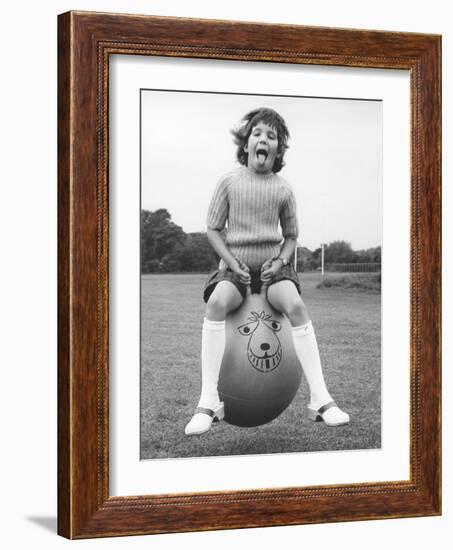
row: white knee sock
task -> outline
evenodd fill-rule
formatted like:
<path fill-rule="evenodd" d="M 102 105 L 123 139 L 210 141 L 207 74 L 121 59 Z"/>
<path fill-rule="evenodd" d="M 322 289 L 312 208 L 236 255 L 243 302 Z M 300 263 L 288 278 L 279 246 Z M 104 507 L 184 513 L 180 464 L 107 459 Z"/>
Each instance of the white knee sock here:
<path fill-rule="evenodd" d="M 220 370 L 225 347 L 225 321 L 212 321 L 205 318 L 203 323 L 202 334 L 201 366 L 202 376 L 202 386 L 201 395 L 198 406 L 211 409 L 215 408 L 219 402 L 217 387 Z"/>
<path fill-rule="evenodd" d="M 320 358 L 318 347 L 313 327 L 311 321 L 298 327 L 293 327 L 293 338 L 296 354 L 300 362 L 309 386 L 311 398 L 310 408 L 317 409 L 332 400 L 325 383 Z"/>

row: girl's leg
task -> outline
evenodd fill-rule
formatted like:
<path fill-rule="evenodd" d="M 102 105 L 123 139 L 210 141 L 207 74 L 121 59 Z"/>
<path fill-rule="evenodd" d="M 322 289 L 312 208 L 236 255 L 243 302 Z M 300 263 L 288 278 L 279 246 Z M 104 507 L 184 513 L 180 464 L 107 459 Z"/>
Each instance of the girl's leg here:
<path fill-rule="evenodd" d="M 217 386 L 225 345 L 225 319 L 227 314 L 240 306 L 243 300 L 242 295 L 230 281 L 221 281 L 216 286 L 208 301 L 202 331 L 202 347 L 201 360 L 202 382 L 201 394 L 197 409 L 193 417 L 185 429 L 186 435 L 198 435 L 209 430 L 215 417 L 221 418 L 223 414 L 223 407 L 219 401 Z"/>
<path fill-rule="evenodd" d="M 282 280 L 268 287 L 268 299 L 273 307 L 287 316 L 293 328 L 293 338 L 296 354 L 301 364 L 310 389 L 309 417 L 314 420 L 321 419 L 327 424 L 333 426 L 349 423 L 349 416 L 338 408 L 332 399 L 325 384 L 319 352 L 313 327 L 308 315 L 306 307 L 293 282 L 288 280 Z"/>
<path fill-rule="evenodd" d="M 221 281 L 216 286 L 208 301 L 206 308 L 206 314 L 203 322 L 202 335 L 202 355 L 201 359 L 202 375 L 202 388 L 200 400 L 198 406 L 204 408 L 211 409 L 219 404 L 217 385 L 219 374 L 225 346 L 225 320 L 228 313 L 239 307 L 243 300 L 242 296 L 236 287 L 230 281 Z"/>

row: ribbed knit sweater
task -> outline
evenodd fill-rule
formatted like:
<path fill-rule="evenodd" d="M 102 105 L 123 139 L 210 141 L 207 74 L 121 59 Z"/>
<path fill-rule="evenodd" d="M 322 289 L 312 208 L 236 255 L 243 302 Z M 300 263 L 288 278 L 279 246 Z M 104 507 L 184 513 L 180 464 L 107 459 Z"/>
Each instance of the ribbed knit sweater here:
<path fill-rule="evenodd" d="M 223 176 L 217 184 L 208 210 L 207 227 L 216 230 L 222 230 L 227 227 L 225 244 L 233 255 L 244 262 L 252 269 L 259 269 L 265 261 L 279 255 L 283 238 L 298 238 L 298 226 L 294 194 L 289 184 L 278 174 L 259 174 L 242 165 L 240 168 Z M 219 267 L 221 269 L 226 267 L 225 261 L 221 260 Z"/>

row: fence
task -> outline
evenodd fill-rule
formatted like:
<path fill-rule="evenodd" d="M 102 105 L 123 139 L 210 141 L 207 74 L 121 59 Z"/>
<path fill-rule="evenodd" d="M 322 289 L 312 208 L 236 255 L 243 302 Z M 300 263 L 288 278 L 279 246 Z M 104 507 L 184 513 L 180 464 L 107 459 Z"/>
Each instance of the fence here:
<path fill-rule="evenodd" d="M 325 271 L 328 272 L 381 272 L 381 263 L 375 262 L 376 263 L 369 262 L 371 263 L 331 263 L 325 265 Z"/>

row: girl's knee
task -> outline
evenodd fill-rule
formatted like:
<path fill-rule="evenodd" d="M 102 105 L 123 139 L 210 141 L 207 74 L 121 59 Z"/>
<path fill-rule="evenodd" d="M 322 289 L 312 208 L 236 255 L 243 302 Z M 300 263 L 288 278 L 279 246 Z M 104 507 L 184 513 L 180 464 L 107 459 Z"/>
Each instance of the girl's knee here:
<path fill-rule="evenodd" d="M 288 314 L 297 315 L 302 315 L 306 313 L 307 309 L 302 299 L 298 298 L 293 298 L 288 304 Z"/>
<path fill-rule="evenodd" d="M 303 301 L 300 297 L 296 297 L 287 302 L 287 311 L 284 311 L 288 317 L 293 325 L 303 324 L 309 321 L 308 311 Z"/>
<path fill-rule="evenodd" d="M 216 288 L 209 298 L 206 307 L 206 317 L 211 320 L 218 321 L 225 320 L 226 316 L 229 312 L 240 304 L 241 298 L 238 292 L 238 297 L 234 296 L 233 297 L 217 288 Z"/>
<path fill-rule="evenodd" d="M 226 316 L 226 306 L 227 308 L 226 300 L 219 296 L 212 293 L 207 303 L 206 308 L 206 317 L 211 320 L 223 320 Z"/>

